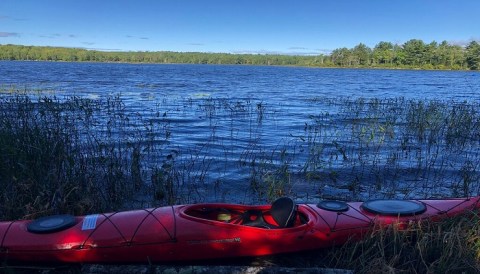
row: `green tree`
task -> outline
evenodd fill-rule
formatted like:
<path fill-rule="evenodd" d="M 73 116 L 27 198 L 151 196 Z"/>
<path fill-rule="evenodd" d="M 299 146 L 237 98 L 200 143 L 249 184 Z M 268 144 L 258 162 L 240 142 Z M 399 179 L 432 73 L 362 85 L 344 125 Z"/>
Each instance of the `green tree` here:
<path fill-rule="evenodd" d="M 421 40 L 416 39 L 412 39 L 403 44 L 403 51 L 405 55 L 405 59 L 404 61 L 406 65 L 413 66 L 420 66 L 426 63 L 426 53 L 427 49 L 425 43 Z"/>
<path fill-rule="evenodd" d="M 442 44 L 438 45 L 436 53 L 436 57 L 438 61 L 438 65 L 436 65 L 436 68 L 443 69 L 447 68 L 454 69 L 459 69 L 466 68 L 464 65 L 465 61 L 464 50 L 461 46 L 455 45 L 451 45 L 446 41 L 442 41 Z"/>
<path fill-rule="evenodd" d="M 335 49 L 331 54 L 332 63 L 338 66 L 350 66 L 352 62 L 351 61 L 351 51 L 347 48 L 341 48 L 339 49 Z"/>
<path fill-rule="evenodd" d="M 466 62 L 469 69 L 474 70 L 480 70 L 480 44 L 475 41 L 473 41 L 469 43 L 469 44 L 466 48 Z"/>
<path fill-rule="evenodd" d="M 360 43 L 352 49 L 351 53 L 353 63 L 356 65 L 360 65 L 364 66 L 369 65 L 371 64 L 371 60 L 372 50 L 364 44 Z"/>
<path fill-rule="evenodd" d="M 434 41 L 432 41 L 432 42 L 425 46 L 424 51 L 422 64 L 424 66 L 422 67 L 433 68 L 439 64 L 438 56 L 437 53 L 438 43 Z"/>
<path fill-rule="evenodd" d="M 374 47 L 372 55 L 374 63 L 377 64 L 392 64 L 394 56 L 394 47 L 392 43 L 388 42 L 380 42 Z"/>
<path fill-rule="evenodd" d="M 442 67 L 441 68 L 447 67 L 451 67 L 453 63 L 452 56 L 450 52 L 452 51 L 447 41 L 442 41 L 442 42 L 438 47 L 437 51 L 437 55 L 438 65 Z"/>

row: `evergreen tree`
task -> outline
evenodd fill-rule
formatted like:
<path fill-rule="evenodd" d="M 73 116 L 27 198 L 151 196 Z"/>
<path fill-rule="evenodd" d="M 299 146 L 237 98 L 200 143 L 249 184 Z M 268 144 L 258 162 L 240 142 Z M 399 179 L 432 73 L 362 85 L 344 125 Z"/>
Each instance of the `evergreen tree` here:
<path fill-rule="evenodd" d="M 475 41 L 471 41 L 473 42 L 470 42 L 466 49 L 466 61 L 469 68 L 469 69 L 474 70 L 479 70 L 480 68 L 480 44 Z"/>
<path fill-rule="evenodd" d="M 372 50 L 364 44 L 362 43 L 359 44 L 353 48 L 352 53 L 353 61 L 355 65 L 360 65 L 364 66 L 369 65 L 371 64 L 371 60 Z"/>
<path fill-rule="evenodd" d="M 387 64 L 392 65 L 394 56 L 394 46 L 392 43 L 388 42 L 380 42 L 374 47 L 372 55 L 374 63 L 377 64 Z"/>

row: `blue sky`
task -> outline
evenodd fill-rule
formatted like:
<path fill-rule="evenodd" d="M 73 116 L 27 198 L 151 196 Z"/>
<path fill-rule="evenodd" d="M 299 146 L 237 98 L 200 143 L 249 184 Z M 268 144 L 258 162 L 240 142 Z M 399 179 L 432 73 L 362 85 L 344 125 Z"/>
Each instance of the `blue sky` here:
<path fill-rule="evenodd" d="M 251 53 L 312 54 L 328 53 L 334 49 L 344 47 L 351 48 L 361 42 L 372 48 L 379 42 L 386 41 L 401 44 L 411 39 L 420 39 L 427 43 L 446 40 L 450 43 L 463 45 L 473 40 L 480 40 L 480 0 L 291 0 L 142 0 L 0 0 L 0 44 L 9 44 L 76 47 L 112 51 L 118 50 L 127 51 L 183 51 Z"/>

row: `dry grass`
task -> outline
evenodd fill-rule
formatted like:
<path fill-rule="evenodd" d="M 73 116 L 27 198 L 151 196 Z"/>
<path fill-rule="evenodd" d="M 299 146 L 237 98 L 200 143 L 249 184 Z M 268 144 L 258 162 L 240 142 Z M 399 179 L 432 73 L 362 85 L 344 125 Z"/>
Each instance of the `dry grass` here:
<path fill-rule="evenodd" d="M 477 215 L 464 216 L 445 221 L 439 224 L 424 222 L 415 224 L 406 230 L 399 230 L 392 227 L 376 231 L 362 242 L 349 244 L 337 250 L 331 252 L 333 261 L 336 265 L 354 269 L 361 273 L 463 273 L 478 273 L 480 269 L 480 246 L 479 235 L 480 223 Z"/>
<path fill-rule="evenodd" d="M 461 216 L 438 223 L 425 222 L 412 224 L 406 229 L 400 229 L 393 227 L 378 229 L 368 235 L 361 241 L 348 243 L 342 246 L 323 250 L 302 252 L 297 254 L 288 254 L 273 256 L 257 259 L 250 263 L 259 265 L 309 267 L 350 269 L 357 273 L 480 273 L 480 217 L 475 213 L 470 213 L 465 216 Z"/>

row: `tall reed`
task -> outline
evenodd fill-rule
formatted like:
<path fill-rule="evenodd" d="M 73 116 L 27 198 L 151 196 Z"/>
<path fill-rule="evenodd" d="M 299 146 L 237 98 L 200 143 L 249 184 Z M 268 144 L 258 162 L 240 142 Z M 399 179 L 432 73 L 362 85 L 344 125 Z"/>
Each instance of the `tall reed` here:
<path fill-rule="evenodd" d="M 122 108 L 122 102 L 117 98 L 110 98 L 104 102 L 88 100 L 75 97 L 63 99 L 48 97 L 39 98 L 36 102 L 28 96 L 18 95 L 2 97 L 0 103 L 0 181 L 2 200 L 0 207 L 0 219 L 31 218 L 40 215 L 68 212 L 80 214 L 97 211 L 115 210 L 124 207 L 127 202 L 135 198 L 135 194 L 142 185 L 142 157 L 139 146 L 143 139 L 133 128 L 142 126 L 129 120 Z"/>
<path fill-rule="evenodd" d="M 363 200 L 371 198 L 418 198 L 438 196 L 465 196 L 478 194 L 480 190 L 479 156 L 480 116 L 477 103 L 407 100 L 403 98 L 381 99 L 342 99 L 316 98 L 308 101 L 309 107 L 321 109 L 317 114 L 310 114 L 301 125 L 293 126 L 273 144 L 263 132 L 274 120 L 277 106 L 250 100 L 230 100 L 226 98 L 186 98 L 173 103 L 166 99 L 156 102 L 155 109 L 148 112 L 136 112 L 128 107 L 121 96 L 107 96 L 103 99 L 88 99 L 77 97 L 58 98 L 53 95 L 20 90 L 5 92 L 0 99 L 0 181 L 4 202 L 0 207 L 1 218 L 31 217 L 59 212 L 83 213 L 210 200 L 214 197 L 221 197 L 222 201 L 239 201 L 239 191 L 244 193 L 244 202 L 267 202 L 286 194 L 302 200 L 314 201 L 319 197 L 325 199 Z M 199 121 L 204 139 L 190 144 L 175 144 L 176 140 L 187 140 L 176 129 L 176 116 L 187 116 L 194 114 Z"/>

